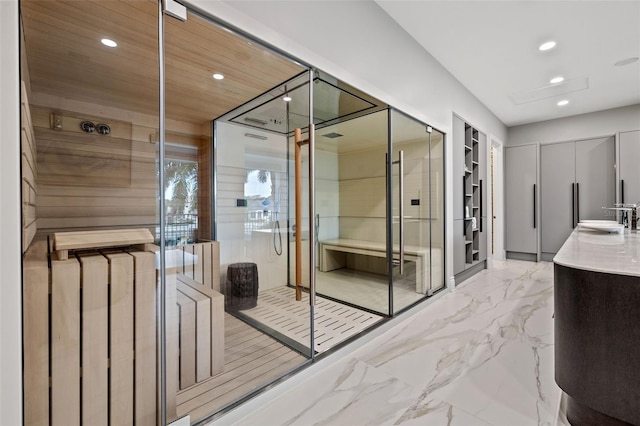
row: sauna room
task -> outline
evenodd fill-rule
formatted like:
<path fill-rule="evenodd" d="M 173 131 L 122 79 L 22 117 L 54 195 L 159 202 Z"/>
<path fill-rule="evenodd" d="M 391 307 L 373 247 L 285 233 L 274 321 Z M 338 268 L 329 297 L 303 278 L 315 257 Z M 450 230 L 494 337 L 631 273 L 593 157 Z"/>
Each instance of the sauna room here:
<path fill-rule="evenodd" d="M 359 335 L 444 288 L 444 134 L 332 76 L 263 45 L 192 9 L 167 15 L 158 1 L 88 1 L 22 0 L 21 5 L 21 49 L 24 372 L 25 424 L 165 424 L 186 416 L 190 424 L 202 422 L 246 400 L 300 368 L 356 339 Z"/>

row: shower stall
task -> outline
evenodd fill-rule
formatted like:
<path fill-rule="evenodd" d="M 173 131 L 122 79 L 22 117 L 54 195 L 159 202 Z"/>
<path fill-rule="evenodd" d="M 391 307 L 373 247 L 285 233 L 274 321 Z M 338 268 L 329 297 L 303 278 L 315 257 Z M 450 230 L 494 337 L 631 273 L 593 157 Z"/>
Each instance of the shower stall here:
<path fill-rule="evenodd" d="M 321 353 L 351 339 L 369 326 L 418 302 L 444 286 L 444 179 L 444 138 L 441 132 L 395 110 L 379 100 L 319 70 L 314 70 L 312 76 L 305 72 L 215 120 L 216 184 L 216 240 L 220 242 L 222 271 L 235 261 L 256 263 L 259 277 L 259 290 L 256 308 L 235 312 L 239 317 L 303 352 Z M 299 310 L 299 288 L 315 302 L 313 333 L 302 328 L 294 316 Z M 296 130 L 309 139 L 309 123 L 313 123 L 313 158 L 303 149 L 298 169 L 296 165 Z M 312 160 L 316 172 L 310 181 L 308 165 Z M 295 181 L 302 182 L 302 192 L 294 189 Z M 328 311 L 340 311 L 340 316 L 329 315 Z M 296 218 L 296 206 L 303 207 Z M 245 177 L 241 186 L 237 177 Z"/>

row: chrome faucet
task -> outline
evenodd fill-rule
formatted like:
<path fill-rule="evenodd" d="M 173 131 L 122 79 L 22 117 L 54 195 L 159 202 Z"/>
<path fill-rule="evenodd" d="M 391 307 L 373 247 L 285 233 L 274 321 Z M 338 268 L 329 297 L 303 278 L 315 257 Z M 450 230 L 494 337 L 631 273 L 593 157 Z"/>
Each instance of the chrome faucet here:
<path fill-rule="evenodd" d="M 619 211 L 621 216 L 621 222 L 624 227 L 633 230 L 638 230 L 638 219 L 640 215 L 640 201 L 633 204 L 626 203 L 622 204 L 618 203 L 614 204 L 615 207 L 603 207 L 603 209 L 608 210 L 612 210 Z"/>

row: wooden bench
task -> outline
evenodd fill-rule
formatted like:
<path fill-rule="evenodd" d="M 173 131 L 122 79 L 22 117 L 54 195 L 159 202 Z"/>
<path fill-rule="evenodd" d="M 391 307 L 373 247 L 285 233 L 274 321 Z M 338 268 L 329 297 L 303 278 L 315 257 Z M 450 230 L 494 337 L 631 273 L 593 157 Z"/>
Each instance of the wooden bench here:
<path fill-rule="evenodd" d="M 58 424 L 105 424 L 110 417 L 112 424 L 158 424 L 158 323 L 160 280 L 157 250 L 149 230 L 120 230 L 55 233 L 50 246 L 43 240 L 33 242 L 24 254 L 23 319 L 25 425 Z M 176 400 L 181 388 L 178 378 L 192 367 L 180 368 L 180 360 L 193 366 L 193 376 L 185 376 L 185 385 L 193 381 L 192 388 L 224 369 L 224 298 L 219 292 L 219 259 L 217 242 L 204 242 L 177 248 L 176 261 L 166 269 L 167 381 L 166 405 L 168 422 L 177 419 Z M 180 325 L 187 337 L 183 351 L 179 351 Z"/>
<path fill-rule="evenodd" d="M 182 274 L 176 276 L 180 351 L 180 360 L 179 364 L 180 372 L 180 390 L 184 389 L 220 373 L 224 370 L 224 295 Z"/>
<path fill-rule="evenodd" d="M 154 254 L 129 247 L 114 249 L 87 249 L 73 253 L 64 260 L 58 258 L 48 247 L 46 241 L 37 241 L 32 243 L 24 256 L 24 304 L 23 308 L 24 332 L 24 375 L 25 425 L 56 424 L 105 424 L 110 417 L 112 424 L 155 424 L 157 420 L 157 333 L 156 288 Z"/>
<path fill-rule="evenodd" d="M 338 269 L 343 268 L 347 266 L 347 256 L 351 254 L 386 258 L 386 243 L 346 239 L 333 239 L 331 240 L 319 241 L 319 269 L 323 272 L 327 272 Z M 431 286 L 429 279 L 429 267 L 431 250 L 427 248 L 405 245 L 405 261 L 416 262 L 416 292 L 430 295 L 436 288 Z M 399 254 L 399 250 L 396 244 L 393 251 L 396 258 Z"/>

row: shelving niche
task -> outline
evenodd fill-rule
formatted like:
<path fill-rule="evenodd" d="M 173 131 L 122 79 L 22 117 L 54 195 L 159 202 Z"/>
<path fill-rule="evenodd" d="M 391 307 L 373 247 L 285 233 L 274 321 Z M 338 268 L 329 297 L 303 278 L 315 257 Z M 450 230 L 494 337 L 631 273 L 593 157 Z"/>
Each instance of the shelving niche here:
<path fill-rule="evenodd" d="M 465 264 L 476 264 L 480 259 L 480 229 L 481 213 L 480 209 L 481 203 L 480 185 L 479 178 L 480 174 L 479 169 L 479 157 L 480 151 L 478 130 L 465 123 L 465 159 L 464 163 L 465 167 L 464 180 L 464 203 L 463 207 L 465 248 Z"/>

